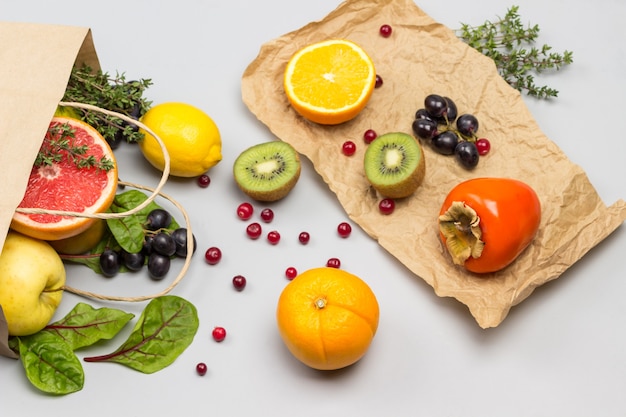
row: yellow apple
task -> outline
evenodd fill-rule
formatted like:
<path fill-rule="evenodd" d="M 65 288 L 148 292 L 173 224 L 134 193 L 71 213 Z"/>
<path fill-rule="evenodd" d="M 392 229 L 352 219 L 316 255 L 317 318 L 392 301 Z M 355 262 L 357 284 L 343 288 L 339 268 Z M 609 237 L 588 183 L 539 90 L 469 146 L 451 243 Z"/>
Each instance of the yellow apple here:
<path fill-rule="evenodd" d="M 66 278 L 65 266 L 56 251 L 46 242 L 23 235 L 13 231 L 9 231 L 0 256 L 0 302 L 8 325 L 9 335 L 16 336 L 23 336 L 35 333 L 42 329 L 49 323 L 61 301 Z"/>

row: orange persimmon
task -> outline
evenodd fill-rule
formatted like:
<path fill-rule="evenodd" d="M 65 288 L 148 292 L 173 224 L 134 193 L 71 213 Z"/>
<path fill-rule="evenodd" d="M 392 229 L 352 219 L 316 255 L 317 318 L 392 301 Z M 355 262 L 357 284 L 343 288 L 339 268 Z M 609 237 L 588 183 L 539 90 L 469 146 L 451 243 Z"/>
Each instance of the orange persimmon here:
<path fill-rule="evenodd" d="M 474 273 L 486 273 L 498 271 L 509 265 L 522 253 L 535 237 L 541 221 L 541 204 L 535 191 L 527 184 L 518 180 L 506 178 L 476 178 L 459 183 L 448 194 L 441 207 L 439 219 L 440 237 L 455 263 Z"/>

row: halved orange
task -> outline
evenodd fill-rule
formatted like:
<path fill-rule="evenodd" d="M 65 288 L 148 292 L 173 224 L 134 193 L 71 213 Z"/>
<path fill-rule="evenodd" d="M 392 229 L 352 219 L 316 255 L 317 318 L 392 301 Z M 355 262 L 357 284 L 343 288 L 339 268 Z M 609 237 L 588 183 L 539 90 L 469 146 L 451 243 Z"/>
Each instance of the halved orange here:
<path fill-rule="evenodd" d="M 320 370 L 334 370 L 346 367 L 355 363 L 365 355 L 377 330 L 379 319 L 379 306 L 376 298 L 370 287 L 360 277 L 340 269 L 328 267 L 321 267 L 307 270 L 296 277 L 286 285 L 279 298 L 276 314 L 279 332 L 287 348 L 296 358 L 309 367 Z"/>
<path fill-rule="evenodd" d="M 75 159 L 65 150 L 59 150 L 56 146 L 51 153 L 58 156 L 60 160 L 39 165 L 34 164 L 29 178 L 25 194 L 18 208 L 29 208 L 67 211 L 75 213 L 98 213 L 106 211 L 114 199 L 117 189 L 118 171 L 113 152 L 103 137 L 94 127 L 77 119 L 62 117 L 54 117 L 42 144 L 40 152 L 52 149 L 54 142 L 61 139 L 60 128 L 69 128 L 73 133 L 73 137 L 64 137 L 69 141 L 68 147 L 86 147 L 86 152 Z M 22 213 L 17 210 L 12 219 L 11 228 L 28 236 L 44 240 L 58 240 L 74 236 L 88 229 L 96 220 L 92 218 L 64 215 Z M 91 157 L 97 162 L 104 159 L 112 163 L 112 167 L 106 170 L 96 166 L 79 166 L 78 160 Z"/>
<path fill-rule="evenodd" d="M 360 46 L 351 41 L 340 39 L 331 39 L 308 45 L 295 53 L 287 64 L 284 74 L 284 87 L 286 95 L 291 105 L 300 115 L 313 122 L 326 125 L 336 125 L 350 120 L 357 116 L 367 104 L 375 87 L 376 77 L 375 67 L 371 58 Z"/>

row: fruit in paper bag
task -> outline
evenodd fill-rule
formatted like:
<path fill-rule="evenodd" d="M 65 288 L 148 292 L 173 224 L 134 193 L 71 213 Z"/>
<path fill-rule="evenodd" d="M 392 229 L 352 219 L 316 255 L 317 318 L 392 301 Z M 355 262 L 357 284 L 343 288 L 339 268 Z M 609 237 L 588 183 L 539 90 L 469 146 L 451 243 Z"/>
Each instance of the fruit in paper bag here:
<path fill-rule="evenodd" d="M 33 166 L 24 196 L 18 207 L 48 210 L 57 210 L 81 213 L 100 213 L 107 210 L 115 197 L 118 179 L 116 162 L 112 150 L 98 131 L 88 124 L 72 118 L 54 117 L 43 141 L 38 157 Z M 95 223 L 96 219 L 69 215 L 39 214 L 29 214 L 16 212 L 12 219 L 11 228 L 23 234 L 42 240 L 58 240 L 77 235 L 86 230 Z"/>

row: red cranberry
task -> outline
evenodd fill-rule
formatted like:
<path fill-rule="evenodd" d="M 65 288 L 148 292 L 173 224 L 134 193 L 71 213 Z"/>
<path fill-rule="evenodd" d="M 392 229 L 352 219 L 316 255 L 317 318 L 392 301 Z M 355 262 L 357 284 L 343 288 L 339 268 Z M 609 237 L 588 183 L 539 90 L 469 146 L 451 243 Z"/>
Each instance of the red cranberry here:
<path fill-rule="evenodd" d="M 479 155 L 483 156 L 490 152 L 491 147 L 490 142 L 487 138 L 481 138 L 477 140 L 475 144 L 478 151 Z"/>
<path fill-rule="evenodd" d="M 395 207 L 395 202 L 393 199 L 385 198 L 386 199 L 382 199 L 379 203 L 379 211 L 383 214 L 387 215 L 392 213 L 394 211 Z"/>
<path fill-rule="evenodd" d="M 347 141 L 342 144 L 342 152 L 347 156 L 353 156 L 356 151 L 356 144 L 351 141 Z"/>
<path fill-rule="evenodd" d="M 382 77 L 377 74 L 375 80 L 375 88 L 379 88 L 383 85 L 383 81 Z"/>
<path fill-rule="evenodd" d="M 241 275 L 237 275 L 233 277 L 232 282 L 232 283 L 234 287 L 237 291 L 242 291 L 245 287 L 247 283 L 247 281 L 245 277 Z"/>
<path fill-rule="evenodd" d="M 337 258 L 329 258 L 325 266 L 335 268 L 340 268 L 341 264 L 340 260 Z"/>
<path fill-rule="evenodd" d="M 205 259 L 208 264 L 213 265 L 217 264 L 221 259 L 222 257 L 222 253 L 220 249 L 216 247 L 210 247 L 205 253 Z"/>
<path fill-rule="evenodd" d="M 310 234 L 308 232 L 304 231 L 299 234 L 299 241 L 304 245 L 305 245 L 309 242 L 310 238 Z"/>
<path fill-rule="evenodd" d="M 370 129 L 366 130 L 363 136 L 364 141 L 366 144 L 370 144 L 371 142 L 377 138 L 377 134 L 373 129 Z"/>
<path fill-rule="evenodd" d="M 341 222 L 337 227 L 337 231 L 340 237 L 346 238 L 347 237 L 351 234 L 352 229 L 350 224 L 346 222 Z"/>
<path fill-rule="evenodd" d="M 292 267 L 288 267 L 285 272 L 287 279 L 292 280 L 297 276 L 297 272 L 296 268 Z"/>
<path fill-rule="evenodd" d="M 198 176 L 197 181 L 198 185 L 202 188 L 207 188 L 210 184 L 211 180 L 209 176 L 205 174 Z"/>
<path fill-rule="evenodd" d="M 379 29 L 380 35 L 386 38 L 392 35 L 392 28 L 391 26 L 387 24 L 383 24 Z"/>
<path fill-rule="evenodd" d="M 201 362 L 196 365 L 196 371 L 200 376 L 204 376 L 207 372 L 208 368 L 206 364 L 202 362 Z"/>
<path fill-rule="evenodd" d="M 261 219 L 266 223 L 270 223 L 273 219 L 274 217 L 274 213 L 271 209 L 267 208 L 266 208 L 262 210 L 260 214 Z"/>
<path fill-rule="evenodd" d="M 251 218 L 253 214 L 254 210 L 252 204 L 248 203 L 249 202 L 244 202 L 239 205 L 237 209 L 237 215 L 240 219 L 245 220 L 247 220 Z"/>
<path fill-rule="evenodd" d="M 212 336 L 215 341 L 217 342 L 221 342 L 225 339 L 226 335 L 226 330 L 222 327 L 215 327 L 212 332 Z"/>
<path fill-rule="evenodd" d="M 267 236 L 267 240 L 270 241 L 268 242 L 274 245 L 278 243 L 280 240 L 280 236 L 279 232 L 274 230 L 275 231 L 270 231 Z"/>
<path fill-rule="evenodd" d="M 255 239 L 259 238 L 262 233 L 262 228 L 260 224 L 255 222 L 250 224 L 249 224 L 246 229 L 247 234 L 251 239 Z"/>

